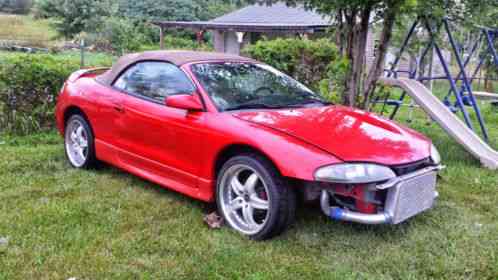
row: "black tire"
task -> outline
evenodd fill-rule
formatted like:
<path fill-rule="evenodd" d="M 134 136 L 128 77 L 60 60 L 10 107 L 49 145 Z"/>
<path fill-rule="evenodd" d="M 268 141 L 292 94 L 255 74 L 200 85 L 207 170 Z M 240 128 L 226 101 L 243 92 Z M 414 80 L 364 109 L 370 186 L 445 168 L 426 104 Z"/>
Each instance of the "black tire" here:
<path fill-rule="evenodd" d="M 224 164 L 217 176 L 216 199 L 218 208 L 220 213 L 229 226 L 254 240 L 263 240 L 271 238 L 280 234 L 284 231 L 294 222 L 296 206 L 296 197 L 295 190 L 291 188 L 285 179 L 280 174 L 273 164 L 267 159 L 261 155 L 250 153 L 252 154 L 244 154 L 233 157 Z M 224 176 L 230 167 L 244 165 L 249 167 L 257 172 L 261 180 L 266 184 L 268 194 L 268 206 L 267 215 L 264 224 L 261 229 L 257 232 L 250 234 L 241 231 L 233 226 L 227 218 L 227 214 L 221 204 L 223 199 L 221 187 L 222 189 L 223 180 L 228 180 L 227 176 Z"/>
<path fill-rule="evenodd" d="M 74 114 L 66 121 L 65 126 L 64 137 L 64 141 L 65 155 L 72 167 L 76 168 L 85 169 L 95 168 L 98 162 L 96 158 L 94 136 L 93 131 L 90 125 L 86 119 L 82 115 L 78 114 Z M 86 157 L 83 161 L 77 163 L 73 160 L 69 154 L 68 141 L 68 133 L 71 133 L 70 129 L 72 124 L 76 123 L 81 124 L 87 141 L 87 146 L 85 151 Z"/>

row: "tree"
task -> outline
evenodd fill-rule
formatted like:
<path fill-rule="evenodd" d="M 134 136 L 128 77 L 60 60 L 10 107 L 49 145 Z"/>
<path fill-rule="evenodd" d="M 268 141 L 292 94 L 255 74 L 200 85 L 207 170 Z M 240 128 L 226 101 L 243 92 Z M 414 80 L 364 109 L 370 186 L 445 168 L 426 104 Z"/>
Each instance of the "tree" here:
<path fill-rule="evenodd" d="M 34 11 L 35 16 L 39 18 L 52 18 L 56 19 L 55 27 L 61 35 L 70 38 L 82 32 L 92 33 L 100 29 L 105 29 L 106 22 L 111 16 L 113 26 L 124 24 L 128 26 L 132 25 L 145 33 L 146 37 L 150 38 L 157 35 L 157 31 L 151 28 L 147 23 L 151 20 L 174 20 L 185 21 L 206 20 L 211 19 L 234 9 L 245 2 L 245 0 L 141 0 L 137 1 L 121 0 L 116 1 L 108 0 L 37 0 Z M 29 0 L 0 0 L 0 9 L 4 1 L 31 1 Z"/>
<path fill-rule="evenodd" d="M 473 12 L 466 15 L 471 18 L 471 23 L 477 25 L 484 26 L 492 28 L 498 28 L 498 3 L 494 0 L 485 0 L 477 1 L 478 0 L 469 2 L 469 6 L 468 10 Z M 492 77 L 498 75 L 498 66 L 495 62 L 491 56 L 488 56 L 484 63 L 482 68 L 484 71 L 484 84 L 485 90 L 491 92 L 495 92 L 490 81 Z M 466 26 L 465 28 L 467 31 L 473 29 L 473 26 Z M 498 40 L 495 40 L 495 49 L 498 49 Z M 487 52 L 487 45 L 485 44 L 486 47 L 481 51 Z M 477 34 L 474 31 L 473 34 Z"/>
<path fill-rule="evenodd" d="M 406 6 L 410 4 L 407 0 L 388 0 L 384 1 L 374 0 L 366 0 L 368 1 L 356 0 L 351 1 L 345 0 L 322 1 L 320 0 L 290 0 L 286 2 L 291 5 L 302 4 L 307 8 L 329 16 L 335 25 L 335 39 L 341 51 L 342 55 L 348 59 L 349 63 L 349 67 L 344 84 L 345 91 L 342 96 L 342 102 L 346 105 L 364 107 L 368 106 L 369 97 L 374 90 L 378 78 L 382 73 L 384 65 L 384 59 L 392 34 L 393 27 L 397 16 L 402 10 Z M 376 56 L 368 73 L 366 73 L 366 62 L 365 51 L 369 29 L 370 29 L 372 20 L 378 22 L 382 25 L 379 42 L 376 52 Z"/>
<path fill-rule="evenodd" d="M 214 18 L 234 9 L 245 2 L 241 0 L 236 1 L 218 0 L 142 0 L 138 1 L 120 0 L 118 2 L 118 13 L 126 17 L 143 20 L 171 20 L 184 21 L 207 20 Z"/>
<path fill-rule="evenodd" d="M 196 11 L 200 8 L 192 0 L 142 0 L 138 1 L 120 0 L 118 2 L 118 13 L 123 16 L 130 19 L 141 20 L 183 20 L 188 21 L 193 20 L 197 20 Z"/>
<path fill-rule="evenodd" d="M 335 40 L 342 54 L 349 62 L 349 67 L 344 84 L 345 91 L 342 96 L 342 102 L 346 105 L 367 108 L 379 78 L 383 72 L 385 56 L 393 35 L 393 29 L 396 21 L 401 14 L 413 19 L 424 17 L 433 22 L 439 21 L 445 16 L 462 19 L 477 19 L 476 7 L 481 11 L 488 9 L 496 11 L 496 0 L 448 0 L 444 1 L 438 0 L 331 0 L 327 1 L 319 0 L 286 0 L 288 5 L 304 5 L 305 8 L 313 10 L 331 18 L 335 31 Z M 380 25 L 380 31 L 375 58 L 371 68 L 366 72 L 365 50 L 368 32 L 372 25 Z M 268 0 L 264 2 L 271 4 L 278 1 Z"/>
<path fill-rule="evenodd" d="M 47 18 L 51 17 L 56 19 L 55 26 L 58 32 L 63 36 L 67 38 L 71 38 L 75 35 L 83 31 L 95 30 L 100 27 L 103 18 L 111 15 L 114 7 L 112 1 L 108 0 L 38 0 L 35 7 L 37 17 Z"/>

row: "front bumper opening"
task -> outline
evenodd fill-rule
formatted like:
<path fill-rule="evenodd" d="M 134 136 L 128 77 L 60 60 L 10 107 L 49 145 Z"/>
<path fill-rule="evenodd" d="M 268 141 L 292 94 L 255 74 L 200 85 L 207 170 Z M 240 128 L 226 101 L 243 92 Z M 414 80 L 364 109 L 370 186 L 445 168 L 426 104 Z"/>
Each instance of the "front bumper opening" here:
<path fill-rule="evenodd" d="M 321 208 L 325 215 L 335 220 L 354 222 L 365 224 L 398 224 L 418 214 L 431 208 L 438 195 L 436 187 L 437 172 L 443 168 L 442 166 L 431 166 L 392 179 L 381 184 L 365 186 L 363 188 L 365 192 L 360 194 L 360 197 L 356 196 L 356 200 L 360 199 L 364 200 L 358 206 L 358 200 L 355 206 L 346 204 L 337 199 L 337 193 L 332 189 L 322 189 L 320 199 Z"/>

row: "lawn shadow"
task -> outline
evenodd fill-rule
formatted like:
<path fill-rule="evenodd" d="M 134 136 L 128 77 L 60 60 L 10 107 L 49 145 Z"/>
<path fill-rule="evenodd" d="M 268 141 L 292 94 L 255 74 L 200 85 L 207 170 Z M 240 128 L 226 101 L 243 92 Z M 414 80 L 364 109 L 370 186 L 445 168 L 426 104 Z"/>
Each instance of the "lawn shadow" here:
<path fill-rule="evenodd" d="M 202 201 L 168 188 L 155 183 L 130 173 L 125 170 L 119 168 L 106 163 L 100 163 L 98 168 L 94 170 L 100 174 L 104 174 L 124 181 L 129 182 L 135 187 L 139 187 L 145 192 L 160 196 L 164 196 L 177 202 L 191 205 L 202 211 L 204 213 L 208 213 L 216 210 L 214 203 L 210 203 Z"/>
<path fill-rule="evenodd" d="M 296 221 L 291 233 L 292 238 L 301 235 L 313 234 L 320 240 L 328 240 L 341 243 L 341 237 L 357 240 L 359 245 L 365 242 L 375 240 L 380 247 L 382 243 L 393 245 L 398 245 L 403 243 L 410 238 L 410 232 L 418 231 L 422 228 L 427 228 L 426 223 L 431 223 L 430 210 L 407 220 L 398 225 L 370 225 L 334 220 L 324 214 L 317 202 L 312 204 L 301 204 L 298 208 L 296 214 Z M 358 245 L 358 249 L 363 248 Z M 355 244 L 351 246 L 357 247 Z"/>

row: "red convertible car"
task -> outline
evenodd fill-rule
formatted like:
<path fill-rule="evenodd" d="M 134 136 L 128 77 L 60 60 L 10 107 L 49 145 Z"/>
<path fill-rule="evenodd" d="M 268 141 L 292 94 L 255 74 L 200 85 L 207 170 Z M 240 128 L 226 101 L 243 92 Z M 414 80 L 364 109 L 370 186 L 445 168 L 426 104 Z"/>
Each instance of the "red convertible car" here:
<path fill-rule="evenodd" d="M 226 223 L 238 232 L 258 240 L 269 238 L 282 232 L 293 222 L 297 197 L 319 202 L 324 213 L 332 219 L 370 224 L 397 224 L 431 207 L 437 195 L 436 184 L 437 173 L 440 168 L 440 156 L 430 140 L 416 132 L 368 112 L 327 103 L 305 86 L 274 68 L 248 58 L 220 53 L 182 51 L 154 51 L 123 56 L 111 69 L 80 70 L 72 74 L 64 85 L 58 100 L 56 112 L 58 129 L 64 138 L 66 155 L 71 165 L 77 168 L 90 168 L 99 161 L 103 161 L 168 188 L 207 202 L 215 201 Z"/>

